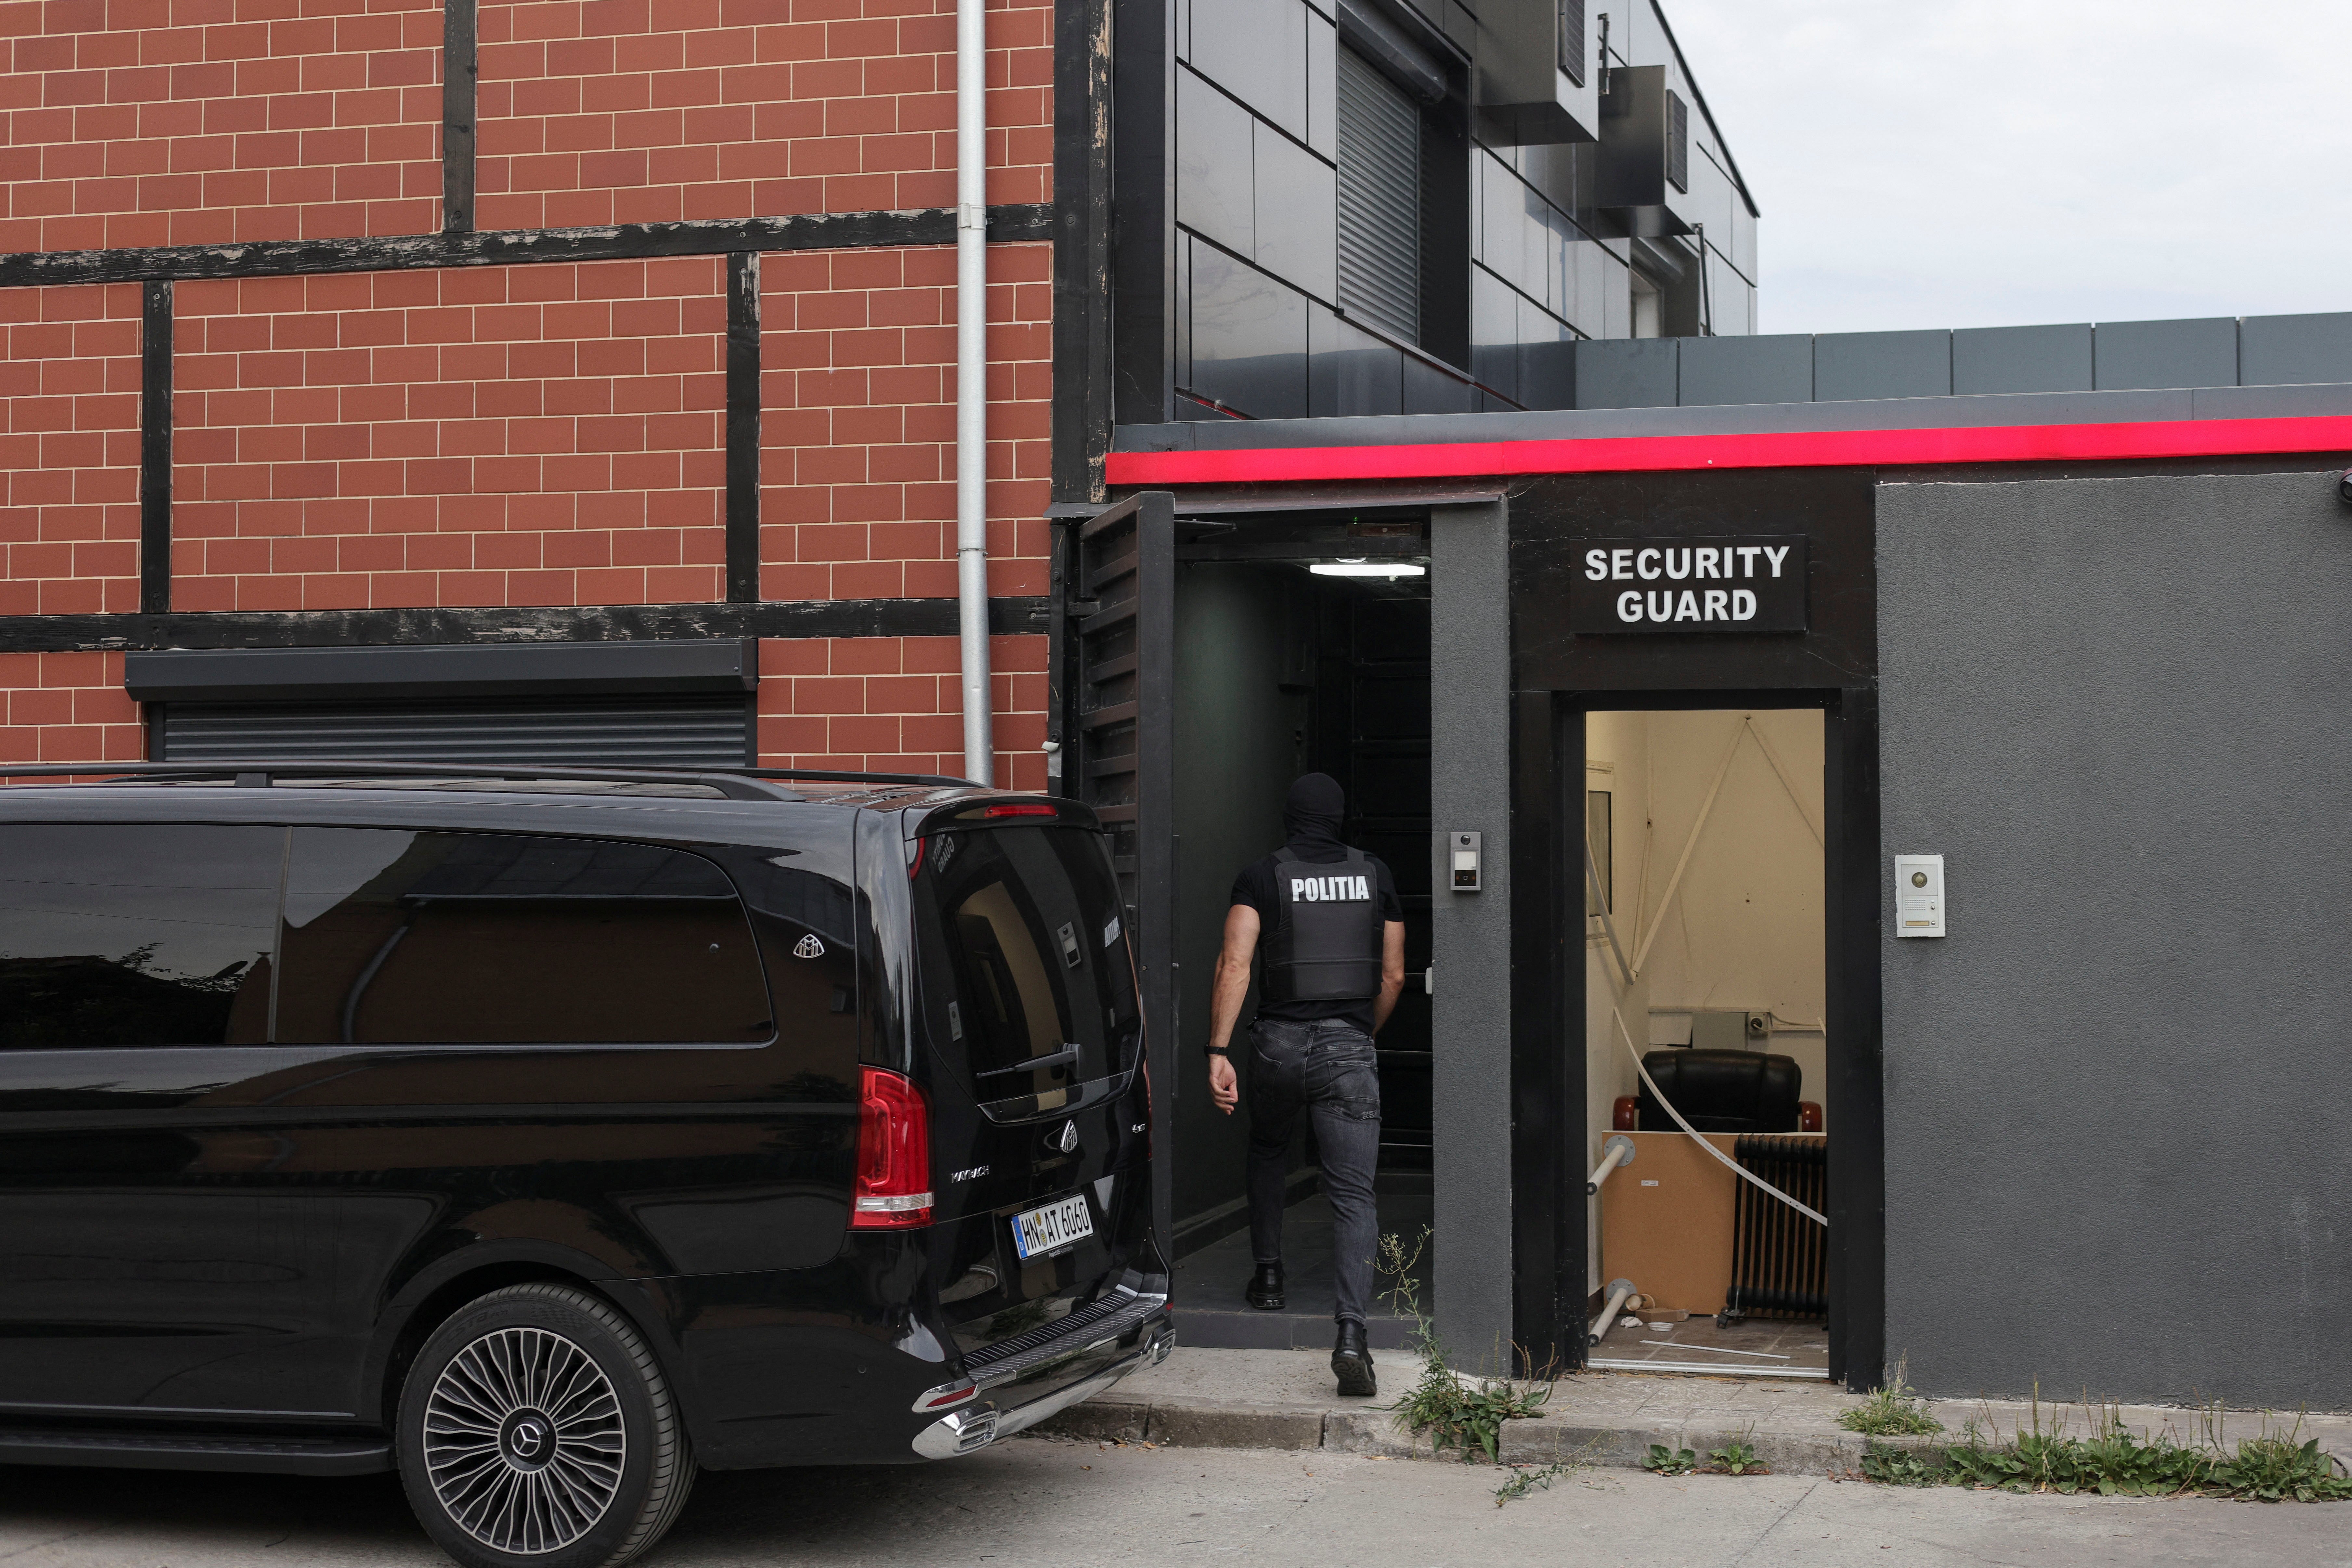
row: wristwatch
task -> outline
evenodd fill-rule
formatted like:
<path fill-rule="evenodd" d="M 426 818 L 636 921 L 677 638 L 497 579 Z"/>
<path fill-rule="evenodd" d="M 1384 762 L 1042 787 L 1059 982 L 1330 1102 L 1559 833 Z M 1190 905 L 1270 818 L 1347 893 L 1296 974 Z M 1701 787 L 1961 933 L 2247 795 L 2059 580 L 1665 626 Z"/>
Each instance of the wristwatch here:
<path fill-rule="evenodd" d="M 1203 1048 L 1206 1055 L 1215 1057 L 1229 1057 L 1231 1048 L 1210 1046 Z"/>

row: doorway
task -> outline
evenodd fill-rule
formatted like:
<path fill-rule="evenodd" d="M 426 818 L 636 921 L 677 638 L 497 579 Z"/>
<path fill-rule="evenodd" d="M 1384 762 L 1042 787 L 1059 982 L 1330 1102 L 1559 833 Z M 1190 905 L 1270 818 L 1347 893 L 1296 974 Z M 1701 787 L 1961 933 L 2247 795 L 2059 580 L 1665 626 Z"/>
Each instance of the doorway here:
<path fill-rule="evenodd" d="M 1585 1167 L 1596 1173 L 1586 1201 L 1586 1279 L 1601 1301 L 1588 1363 L 1596 1369 L 1693 1372 L 1827 1379 L 1829 1370 L 1825 1166 L 1833 1138 L 1822 1104 L 1833 1041 L 1828 1037 L 1824 716 L 1820 709 L 1587 711 L 1585 718 L 1582 864 L 1567 868 L 1584 887 Z"/>
<path fill-rule="evenodd" d="M 1242 1185 L 1248 1136 L 1246 1029 L 1256 1005 L 1254 988 L 1234 1037 L 1244 1107 L 1228 1118 L 1208 1100 L 1200 1051 L 1208 1032 L 1213 969 L 1234 875 L 1283 843 L 1282 805 L 1291 781 L 1309 771 L 1331 774 L 1348 797 L 1342 837 L 1390 866 L 1405 914 L 1407 984 L 1377 1040 L 1383 1107 L 1379 1185 L 1381 1230 L 1412 1238 L 1428 1224 L 1432 1202 L 1432 1025 L 1424 977 L 1430 960 L 1430 606 L 1424 522 L 1392 519 L 1234 524 L 1178 519 L 1173 585 L 1174 1006 L 1177 1064 L 1171 1111 L 1171 1225 L 1181 1333 L 1188 1344 L 1244 1348 L 1329 1348 L 1334 1258 L 1311 1131 L 1303 1128 L 1291 1152 L 1284 1242 L 1288 1302 L 1280 1313 L 1252 1310 L 1242 1295 L 1253 1264 Z M 1402 1344 L 1406 1324 L 1380 1300 L 1369 1329 L 1376 1347 Z"/>

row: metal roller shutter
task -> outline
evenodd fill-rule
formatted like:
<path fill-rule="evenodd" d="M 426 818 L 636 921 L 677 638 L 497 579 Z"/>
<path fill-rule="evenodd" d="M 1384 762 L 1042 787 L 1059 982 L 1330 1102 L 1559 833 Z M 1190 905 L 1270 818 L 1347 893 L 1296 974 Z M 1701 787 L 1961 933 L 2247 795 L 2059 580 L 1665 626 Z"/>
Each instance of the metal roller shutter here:
<path fill-rule="evenodd" d="M 743 766 L 752 760 L 752 706 L 747 696 L 730 694 L 429 702 L 237 703 L 172 702 L 164 705 L 157 759 L 176 762 L 315 759 L 600 766 Z"/>
<path fill-rule="evenodd" d="M 1363 314 L 1412 343 L 1419 341 L 1421 202 L 1421 113 L 1412 99 L 1352 49 L 1338 50 L 1337 94 L 1338 162 L 1338 262 L 1339 302 L 1351 313 Z"/>

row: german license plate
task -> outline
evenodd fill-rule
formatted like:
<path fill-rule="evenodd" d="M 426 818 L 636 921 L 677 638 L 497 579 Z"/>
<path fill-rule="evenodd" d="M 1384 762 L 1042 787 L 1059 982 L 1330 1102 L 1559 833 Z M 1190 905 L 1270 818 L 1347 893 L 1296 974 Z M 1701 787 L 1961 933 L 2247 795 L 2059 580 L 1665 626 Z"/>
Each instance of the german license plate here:
<path fill-rule="evenodd" d="M 1090 1208 L 1083 1193 L 1019 1214 L 1011 1220 L 1016 1253 L 1023 1262 L 1058 1252 L 1095 1234 Z"/>

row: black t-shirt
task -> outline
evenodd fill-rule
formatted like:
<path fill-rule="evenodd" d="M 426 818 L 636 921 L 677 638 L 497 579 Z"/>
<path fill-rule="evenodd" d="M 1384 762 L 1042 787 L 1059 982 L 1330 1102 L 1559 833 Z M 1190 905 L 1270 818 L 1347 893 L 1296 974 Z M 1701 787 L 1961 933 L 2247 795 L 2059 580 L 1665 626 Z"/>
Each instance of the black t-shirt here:
<path fill-rule="evenodd" d="M 1276 858 L 1271 854 L 1248 865 L 1236 876 L 1229 903 L 1255 908 L 1261 920 L 1260 949 L 1282 916 Z M 1375 998 L 1260 1002 L 1256 1016 L 1267 1018 L 1305 1022 L 1341 1018 L 1370 1035 L 1374 1026 Z M 1390 868 L 1376 856 L 1364 854 L 1374 873 L 1377 898 L 1383 921 L 1403 921 L 1403 911 Z M 1325 853 L 1297 857 L 1307 864 L 1337 864 L 1345 858 L 1344 855 Z"/>

